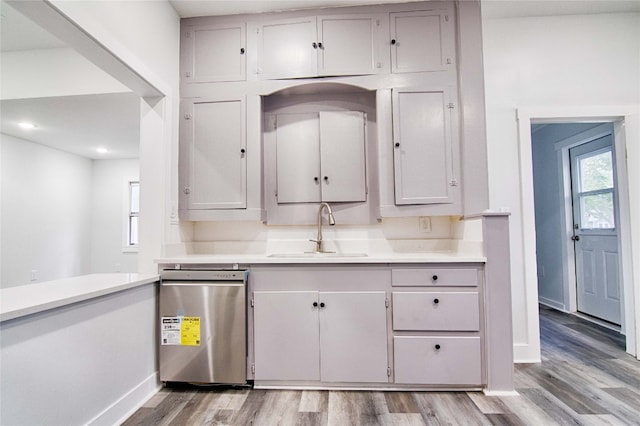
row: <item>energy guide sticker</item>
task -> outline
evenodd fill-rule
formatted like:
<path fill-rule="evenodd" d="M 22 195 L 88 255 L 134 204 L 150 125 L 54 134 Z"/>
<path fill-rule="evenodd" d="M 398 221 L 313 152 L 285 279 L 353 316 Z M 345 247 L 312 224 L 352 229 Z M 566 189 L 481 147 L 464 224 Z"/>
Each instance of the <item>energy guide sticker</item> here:
<path fill-rule="evenodd" d="M 201 338 L 200 327 L 200 317 L 191 317 L 182 316 L 178 317 L 161 317 L 161 345 L 167 345 L 199 346 Z"/>

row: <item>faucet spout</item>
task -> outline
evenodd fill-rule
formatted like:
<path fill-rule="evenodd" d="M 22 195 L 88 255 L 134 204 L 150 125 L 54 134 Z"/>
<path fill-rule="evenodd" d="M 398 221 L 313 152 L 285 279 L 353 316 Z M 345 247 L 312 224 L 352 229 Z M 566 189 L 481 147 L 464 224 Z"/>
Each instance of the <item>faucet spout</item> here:
<path fill-rule="evenodd" d="M 310 240 L 316 243 L 316 252 L 324 252 L 322 245 L 323 240 L 322 229 L 322 216 L 323 210 L 327 209 L 328 221 L 329 225 L 332 226 L 336 224 L 335 219 L 333 213 L 329 204 L 325 202 L 320 204 L 317 215 L 317 238 L 314 240 Z"/>

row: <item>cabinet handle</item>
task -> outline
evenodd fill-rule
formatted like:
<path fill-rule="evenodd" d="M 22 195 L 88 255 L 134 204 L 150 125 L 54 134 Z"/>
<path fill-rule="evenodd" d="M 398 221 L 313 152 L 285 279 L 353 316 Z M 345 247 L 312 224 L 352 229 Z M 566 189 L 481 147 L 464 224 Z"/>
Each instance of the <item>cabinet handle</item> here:
<path fill-rule="evenodd" d="M 436 297 L 433 301 L 434 304 L 439 304 L 439 299 L 437 298 Z"/>
<path fill-rule="evenodd" d="M 440 350 L 441 347 L 440 344 L 437 344 L 434 346 L 435 350 Z"/>
<path fill-rule="evenodd" d="M 318 307 L 318 302 L 313 302 L 313 307 Z"/>
<path fill-rule="evenodd" d="M 318 46 L 316 42 L 313 42 L 312 45 L 313 48 L 316 49 L 317 49 Z"/>
<path fill-rule="evenodd" d="M 392 45 L 395 45 L 396 43 L 396 39 L 392 39 L 391 42 Z"/>
<path fill-rule="evenodd" d="M 438 280 L 438 276 L 437 275 L 433 275 L 432 278 L 433 281 L 437 281 Z"/>
<path fill-rule="evenodd" d="M 320 303 L 320 308 L 324 308 L 325 307 L 325 303 L 323 302 Z"/>
<path fill-rule="evenodd" d="M 245 53 L 245 48 L 241 48 L 240 51 L 240 53 L 241 55 Z"/>
<path fill-rule="evenodd" d="M 395 147 L 399 147 L 400 145 L 399 141 L 398 143 L 397 141 L 395 144 Z"/>

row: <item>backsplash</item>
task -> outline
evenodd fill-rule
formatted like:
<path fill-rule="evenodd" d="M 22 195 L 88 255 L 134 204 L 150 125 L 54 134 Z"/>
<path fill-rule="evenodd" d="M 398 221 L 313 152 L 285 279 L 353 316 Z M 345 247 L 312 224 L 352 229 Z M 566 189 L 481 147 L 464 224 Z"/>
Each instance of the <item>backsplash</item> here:
<path fill-rule="evenodd" d="M 460 252 L 481 253 L 482 234 L 479 220 L 468 220 L 462 221 L 457 217 L 439 216 L 430 218 L 430 232 L 422 232 L 419 217 L 386 218 L 373 225 L 323 225 L 323 237 L 326 249 L 341 252 L 356 252 L 377 253 L 394 252 L 398 253 L 425 252 Z M 249 254 L 282 253 L 296 251 L 309 251 L 314 249 L 314 243 L 308 240 L 316 238 L 317 226 L 272 226 L 257 222 L 239 222 L 195 222 L 193 229 L 193 241 L 165 246 L 165 256 L 177 256 L 189 254 Z"/>

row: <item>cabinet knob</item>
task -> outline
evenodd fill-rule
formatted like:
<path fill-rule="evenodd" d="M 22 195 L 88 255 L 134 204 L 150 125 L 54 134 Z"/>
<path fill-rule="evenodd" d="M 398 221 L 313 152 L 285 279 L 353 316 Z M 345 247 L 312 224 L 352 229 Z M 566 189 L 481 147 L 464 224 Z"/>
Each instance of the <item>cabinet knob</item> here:
<path fill-rule="evenodd" d="M 320 305 L 321 308 L 324 308 L 325 307 L 325 303 L 323 302 L 321 302 Z"/>
<path fill-rule="evenodd" d="M 316 42 L 313 42 L 312 45 L 313 48 L 316 49 L 317 49 L 318 46 Z"/>
<path fill-rule="evenodd" d="M 434 346 L 435 350 L 440 350 L 441 346 L 438 344 L 437 344 Z"/>
<path fill-rule="evenodd" d="M 436 297 L 433 301 L 434 304 L 439 304 L 439 299 L 437 298 Z"/>
<path fill-rule="evenodd" d="M 186 193 L 187 195 L 191 193 L 191 188 L 189 187 L 185 187 L 183 191 L 185 195 Z"/>
<path fill-rule="evenodd" d="M 317 182 L 319 181 L 319 179 L 316 175 L 316 177 L 314 177 L 314 181 Z"/>
<path fill-rule="evenodd" d="M 313 307 L 318 307 L 318 302 L 313 302 Z"/>
<path fill-rule="evenodd" d="M 328 182 L 329 179 L 328 176 L 324 176 L 324 178 L 323 178 L 325 182 Z"/>
<path fill-rule="evenodd" d="M 395 45 L 396 43 L 396 39 L 392 39 L 391 42 L 392 45 Z"/>
<path fill-rule="evenodd" d="M 395 147 L 399 147 L 400 145 L 399 141 L 398 143 L 397 141 L 395 144 Z"/>
<path fill-rule="evenodd" d="M 433 275 L 432 278 L 433 281 L 437 281 L 438 280 L 438 276 L 437 275 Z"/>
<path fill-rule="evenodd" d="M 323 49 L 323 45 L 322 42 L 318 42 L 318 48 Z"/>
<path fill-rule="evenodd" d="M 245 53 L 245 48 L 241 48 L 240 51 L 240 53 L 241 55 Z"/>
<path fill-rule="evenodd" d="M 246 150 L 243 148 L 240 150 L 241 154 L 245 154 Z"/>

